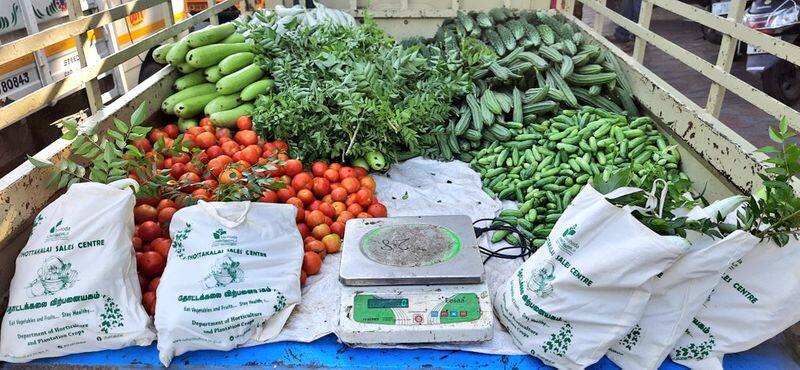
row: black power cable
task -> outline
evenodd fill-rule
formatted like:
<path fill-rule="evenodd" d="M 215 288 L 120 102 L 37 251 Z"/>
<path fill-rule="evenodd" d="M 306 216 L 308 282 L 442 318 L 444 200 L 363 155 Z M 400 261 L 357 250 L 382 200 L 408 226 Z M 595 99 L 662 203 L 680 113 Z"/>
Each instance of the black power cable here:
<path fill-rule="evenodd" d="M 487 232 L 504 230 L 517 235 L 519 240 L 518 244 L 505 247 L 494 250 L 481 246 L 479 248 L 481 254 L 488 255 L 483 262 L 484 264 L 494 257 L 504 259 L 513 259 L 520 258 L 524 261 L 534 253 L 536 249 L 533 245 L 531 240 L 521 233 L 516 226 L 505 220 L 497 218 L 484 218 L 475 221 L 473 224 L 475 235 L 478 237 Z M 481 222 L 491 222 L 490 226 L 486 227 L 477 227 L 476 224 Z M 504 253 L 505 251 L 514 249 L 519 250 L 515 253 Z"/>

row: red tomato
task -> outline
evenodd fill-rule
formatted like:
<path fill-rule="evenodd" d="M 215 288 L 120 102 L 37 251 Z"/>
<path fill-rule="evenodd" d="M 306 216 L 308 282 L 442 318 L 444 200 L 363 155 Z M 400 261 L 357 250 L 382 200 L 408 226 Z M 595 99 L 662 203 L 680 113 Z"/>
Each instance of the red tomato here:
<path fill-rule="evenodd" d="M 149 282 L 147 291 L 155 293 L 156 292 L 160 282 L 160 277 L 156 277 Z"/>
<path fill-rule="evenodd" d="M 367 212 L 373 216 L 374 217 L 386 217 L 388 212 L 386 208 L 383 204 L 375 202 L 367 208 Z"/>
<path fill-rule="evenodd" d="M 150 243 L 153 250 L 158 253 L 166 259 L 168 256 L 171 244 L 171 239 L 167 238 L 157 238 Z"/>
<path fill-rule="evenodd" d="M 175 163 L 181 163 L 186 164 L 190 162 L 191 158 L 188 153 L 187 153 L 182 152 L 177 155 L 172 157 L 172 162 Z"/>
<path fill-rule="evenodd" d="M 353 215 L 357 215 L 363 212 L 363 208 L 360 204 L 356 203 L 352 203 L 354 204 L 349 205 L 347 209 L 347 211 L 353 214 Z"/>
<path fill-rule="evenodd" d="M 169 207 L 162 209 L 158 214 L 158 219 L 159 223 L 164 224 L 168 224 L 171 220 L 172 217 L 177 210 L 176 208 Z"/>
<path fill-rule="evenodd" d="M 305 212 L 304 207 L 301 200 L 299 198 L 295 197 L 290 197 L 292 198 L 287 199 L 285 203 L 294 205 L 297 209 L 296 221 L 301 222 L 305 217 Z"/>
<path fill-rule="evenodd" d="M 230 184 L 242 180 L 242 175 L 240 171 L 234 168 L 230 168 L 225 170 L 220 174 L 219 179 L 220 184 Z"/>
<path fill-rule="evenodd" d="M 315 211 L 311 211 L 309 215 L 307 216 L 305 221 L 309 228 L 314 228 L 319 225 L 324 224 L 325 220 L 325 214 L 319 210 L 313 210 Z"/>
<path fill-rule="evenodd" d="M 229 156 L 233 156 L 233 154 L 239 151 L 239 146 L 236 142 L 232 141 L 228 141 L 221 144 L 221 147 L 224 153 Z"/>
<path fill-rule="evenodd" d="M 348 193 L 348 191 L 343 187 L 337 187 L 339 188 L 334 188 L 331 192 L 331 196 L 333 201 L 338 202 L 342 202 L 346 201 Z"/>
<path fill-rule="evenodd" d="M 141 151 L 144 152 L 148 152 L 152 150 L 152 146 L 148 139 L 144 138 L 139 140 L 133 141 L 133 143 L 132 144 Z"/>
<path fill-rule="evenodd" d="M 163 131 L 166 133 L 169 138 L 174 139 L 180 134 L 178 127 L 174 124 L 169 124 L 163 127 Z"/>
<path fill-rule="evenodd" d="M 340 179 L 344 179 L 350 177 L 356 177 L 356 174 L 353 168 L 348 166 L 343 166 L 339 171 L 339 177 Z"/>
<path fill-rule="evenodd" d="M 356 199 L 357 203 L 361 205 L 363 207 L 367 207 L 373 203 L 374 198 L 371 190 L 365 188 L 361 188 L 356 194 Z"/>
<path fill-rule="evenodd" d="M 253 125 L 251 117 L 247 116 L 242 116 L 237 119 L 236 124 L 237 128 L 240 130 L 251 130 Z"/>
<path fill-rule="evenodd" d="M 338 172 L 342 167 L 343 166 L 339 163 L 332 163 L 329 165 L 329 169 L 332 169 L 337 171 Z"/>
<path fill-rule="evenodd" d="M 326 178 L 322 177 L 315 177 L 312 182 L 312 189 L 314 193 L 317 197 L 323 197 L 331 192 L 331 188 L 330 183 Z"/>
<path fill-rule="evenodd" d="M 202 182 L 202 187 L 205 189 L 209 190 L 213 190 L 217 188 L 219 184 L 218 183 L 215 179 L 207 179 Z"/>
<path fill-rule="evenodd" d="M 312 172 L 315 177 L 322 177 L 327 169 L 328 168 L 327 164 L 321 161 L 317 161 L 312 164 L 311 168 Z"/>
<path fill-rule="evenodd" d="M 326 194 L 326 195 L 322 197 L 322 201 L 323 203 L 327 203 L 329 204 L 333 203 L 332 196 L 330 194 Z"/>
<path fill-rule="evenodd" d="M 236 132 L 234 136 L 234 140 L 238 143 L 242 145 L 249 145 L 258 143 L 258 136 L 254 131 L 250 130 L 244 130 Z"/>
<path fill-rule="evenodd" d="M 276 154 L 277 148 L 273 143 L 269 142 L 268 142 L 263 145 L 263 156 L 267 157 Z"/>
<path fill-rule="evenodd" d="M 184 174 L 187 172 L 185 163 L 174 163 L 170 168 L 170 174 L 173 178 L 177 180 L 178 179 Z"/>
<path fill-rule="evenodd" d="M 183 185 L 180 190 L 187 192 L 191 192 L 198 188 L 196 184 L 202 181 L 198 174 L 191 172 L 187 172 L 180 177 L 179 182 Z"/>
<path fill-rule="evenodd" d="M 273 203 L 277 202 L 278 198 L 277 193 L 272 190 L 267 189 L 269 190 L 265 190 L 262 194 L 262 197 L 259 198 L 259 202 Z"/>
<path fill-rule="evenodd" d="M 291 186 L 297 191 L 304 189 L 312 189 L 312 175 L 306 172 L 302 172 L 295 175 L 291 182 Z"/>
<path fill-rule="evenodd" d="M 287 203 L 288 199 L 295 197 L 296 193 L 295 192 L 291 187 L 286 187 L 288 188 L 282 188 L 278 190 L 277 189 L 277 194 L 278 198 L 281 203 Z"/>
<path fill-rule="evenodd" d="M 222 138 L 231 138 L 232 136 L 230 129 L 226 128 L 218 128 L 215 133 L 215 136 L 218 140 Z"/>
<path fill-rule="evenodd" d="M 356 177 L 360 179 L 368 175 L 368 174 L 367 170 L 361 167 L 357 166 L 356 165 L 353 169 Z"/>
<path fill-rule="evenodd" d="M 286 161 L 283 167 L 286 174 L 290 176 L 294 176 L 302 172 L 303 168 L 303 166 L 302 162 L 296 159 L 291 159 Z"/>
<path fill-rule="evenodd" d="M 142 249 L 142 245 L 143 243 L 140 237 L 136 236 L 135 235 L 132 239 L 132 245 L 135 251 L 139 251 Z"/>
<path fill-rule="evenodd" d="M 332 233 L 336 234 L 337 235 L 341 238 L 343 238 L 345 229 L 345 225 L 343 222 L 337 221 L 331 224 L 330 228 Z"/>
<path fill-rule="evenodd" d="M 336 214 L 336 212 L 332 205 L 323 202 L 319 205 L 318 209 L 326 216 L 330 217 L 334 217 Z"/>
<path fill-rule="evenodd" d="M 213 159 L 208 162 L 207 169 L 210 173 L 216 177 L 218 177 L 225 168 L 231 163 L 232 163 L 232 159 L 226 155 L 222 155 Z"/>
<path fill-rule="evenodd" d="M 277 140 L 273 142 L 273 143 L 277 149 L 281 152 L 286 153 L 288 153 L 289 148 L 287 144 L 283 141 L 279 140 Z"/>
<path fill-rule="evenodd" d="M 348 210 L 345 210 L 339 214 L 337 218 L 337 222 L 340 222 L 344 224 L 349 220 L 355 218 L 354 214 Z"/>
<path fill-rule="evenodd" d="M 148 252 L 144 252 L 141 257 L 137 262 L 141 263 L 137 266 L 140 273 L 146 277 L 152 278 L 160 275 L 163 271 L 166 265 L 166 259 L 160 254 L 154 251 L 150 251 Z"/>
<path fill-rule="evenodd" d="M 148 141 L 149 139 L 151 143 L 156 143 L 159 139 L 163 137 L 165 139 L 170 137 L 166 134 L 166 133 L 159 129 L 154 129 L 149 132 L 148 137 Z"/>
<path fill-rule="evenodd" d="M 211 121 L 209 117 L 203 117 L 199 122 L 199 126 L 203 127 L 204 126 L 213 126 L 213 122 Z"/>
<path fill-rule="evenodd" d="M 207 132 L 203 132 L 195 136 L 195 144 L 202 149 L 206 149 L 216 144 L 216 138 L 213 133 Z"/>
<path fill-rule="evenodd" d="M 305 238 L 310 235 L 310 229 L 308 225 L 304 223 L 300 223 L 298 224 L 297 225 L 298 231 L 300 232 L 301 236 L 301 237 Z"/>
<path fill-rule="evenodd" d="M 247 162 L 251 165 L 255 164 L 259 161 L 260 157 L 260 151 L 259 147 L 255 146 L 248 146 L 242 151 L 235 153 L 240 155 L 241 159 Z"/>
<path fill-rule="evenodd" d="M 195 137 L 201 133 L 206 132 L 207 132 L 205 127 L 201 126 L 196 126 L 188 129 L 186 132 L 187 135 L 191 135 L 195 136 Z"/>
<path fill-rule="evenodd" d="M 361 188 L 365 188 L 370 190 L 375 193 L 376 185 L 376 184 L 374 180 L 369 176 L 365 176 L 360 179 Z"/>
<path fill-rule="evenodd" d="M 311 210 L 317 210 L 319 209 L 319 205 L 323 202 L 319 202 L 321 201 L 315 199 L 315 200 L 312 201 L 308 208 Z"/>
<path fill-rule="evenodd" d="M 209 157 L 211 159 L 215 158 L 223 154 L 225 154 L 224 153 L 221 147 L 217 145 L 213 145 L 206 150 L 206 153 Z"/>
<path fill-rule="evenodd" d="M 150 280 L 143 276 L 139 273 L 137 273 L 141 290 L 144 292 L 146 291 Z M 136 252 L 136 254 L 137 262 L 140 257 L 141 253 Z"/>
<path fill-rule="evenodd" d="M 358 214 L 357 213 L 357 218 L 371 218 L 374 217 L 370 214 L 366 212 L 362 212 Z"/>
<path fill-rule="evenodd" d="M 321 256 L 317 253 L 311 251 L 307 251 L 304 255 L 302 266 L 302 270 L 306 272 L 309 275 L 314 275 L 319 273 L 322 264 L 322 260 Z"/>
<path fill-rule="evenodd" d="M 297 192 L 297 197 L 302 201 L 305 206 L 307 206 L 312 203 L 315 199 L 314 195 L 311 190 L 306 189 L 302 189 Z"/>
<path fill-rule="evenodd" d="M 341 184 L 344 189 L 350 194 L 355 193 L 359 190 L 361 186 L 359 181 L 355 178 L 350 177 L 342 179 Z"/>
<path fill-rule="evenodd" d="M 210 160 L 210 156 L 204 151 L 196 153 L 192 157 L 192 162 L 195 162 L 206 163 Z"/>
<path fill-rule="evenodd" d="M 343 202 L 333 202 L 331 205 L 334 210 L 335 214 L 335 216 L 338 216 L 341 212 L 346 211 L 347 207 Z"/>
<path fill-rule="evenodd" d="M 329 168 L 324 171 L 323 175 L 329 182 L 334 183 L 339 181 L 339 172 L 336 170 Z"/>
<path fill-rule="evenodd" d="M 134 219 L 137 224 L 147 221 L 156 221 L 158 218 L 158 210 L 154 207 L 145 203 L 134 208 Z"/>

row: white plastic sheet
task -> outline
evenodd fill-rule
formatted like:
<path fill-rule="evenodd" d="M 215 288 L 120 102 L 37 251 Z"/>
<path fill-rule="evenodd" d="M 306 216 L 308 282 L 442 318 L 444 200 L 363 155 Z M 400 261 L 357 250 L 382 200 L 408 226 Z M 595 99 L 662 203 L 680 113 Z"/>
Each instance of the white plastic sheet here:
<path fill-rule="evenodd" d="M 394 166 L 385 176 L 374 176 L 377 186 L 377 197 L 386 206 L 390 216 L 467 214 L 474 220 L 494 217 L 503 206 L 499 201 L 492 199 L 482 191 L 479 175 L 462 162 L 441 162 L 420 158 L 415 158 Z M 271 341 L 289 341 L 310 342 L 333 332 L 337 324 L 339 304 L 339 288 L 338 275 L 340 254 L 327 255 L 320 273 L 309 278 L 303 290 L 302 300 L 289 319 L 280 335 Z M 452 349 L 491 354 L 523 354 L 513 343 L 510 336 L 501 325 L 496 324 L 493 340 L 487 342 L 464 344 L 393 345 L 382 347 Z M 502 260 L 494 258 L 485 265 L 485 275 L 490 291 L 494 291 L 521 264 L 521 260 Z M 486 235 L 478 240 L 482 246 L 491 247 Z M 506 202 L 510 208 L 514 202 Z"/>

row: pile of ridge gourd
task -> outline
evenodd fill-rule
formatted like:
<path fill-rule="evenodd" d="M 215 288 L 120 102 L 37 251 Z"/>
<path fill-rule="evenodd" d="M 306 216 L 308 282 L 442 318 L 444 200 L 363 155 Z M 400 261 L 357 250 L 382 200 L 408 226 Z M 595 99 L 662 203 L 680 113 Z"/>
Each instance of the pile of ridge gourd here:
<path fill-rule="evenodd" d="M 253 101 L 260 95 L 272 88 L 273 82 L 267 78 L 261 68 L 254 63 L 256 56 L 253 52 L 252 44 L 245 42 L 245 37 L 236 31 L 236 27 L 232 22 L 221 25 L 208 27 L 191 33 L 175 43 L 164 44 L 154 50 L 153 55 L 155 61 L 162 64 L 170 63 L 184 75 L 176 79 L 174 87 L 177 92 L 165 99 L 162 104 L 162 110 L 168 114 L 173 114 L 179 117 L 178 127 L 183 131 L 198 124 L 196 117 L 203 115 L 209 117 L 216 127 L 235 127 L 238 117 L 250 115 L 254 109 Z"/>
<path fill-rule="evenodd" d="M 560 16 L 541 11 L 514 12 L 504 7 L 484 12 L 459 12 L 457 17 L 445 20 L 433 39 L 410 38 L 400 42 L 405 48 L 416 44 L 432 46 L 440 50 L 458 49 L 474 53 L 477 42 L 483 50 L 478 67 L 465 61 L 462 67 L 471 73 L 470 93 L 453 97 L 453 113 L 444 125 L 432 122 L 431 134 L 418 137 L 420 149 L 397 155 L 398 159 L 421 155 L 429 158 L 466 161 L 481 175 L 484 191 L 493 197 L 517 202 L 517 209 L 504 210 L 499 217 L 512 224 L 537 247 L 543 244 L 551 229 L 573 197 L 595 177 L 606 180 L 618 169 L 631 168 L 634 184 L 646 188 L 655 176 L 679 182 L 688 178 L 679 169 L 680 156 L 676 146 L 660 133 L 648 117 L 641 117 L 633 101 L 630 86 L 615 57 Z M 258 65 L 271 65 L 230 23 L 195 31 L 176 43 L 163 45 L 154 51 L 156 61 L 172 64 L 185 75 L 175 81 L 176 92 L 162 103 L 163 112 L 180 116 L 179 125 L 182 131 L 198 123 L 193 118 L 205 113 L 217 127 L 234 127 L 237 117 L 254 114 L 254 104 L 265 104 L 269 99 L 255 99 L 273 90 L 273 84 Z M 504 240 L 516 245 L 520 240 L 504 230 L 493 234 L 493 242 Z"/>

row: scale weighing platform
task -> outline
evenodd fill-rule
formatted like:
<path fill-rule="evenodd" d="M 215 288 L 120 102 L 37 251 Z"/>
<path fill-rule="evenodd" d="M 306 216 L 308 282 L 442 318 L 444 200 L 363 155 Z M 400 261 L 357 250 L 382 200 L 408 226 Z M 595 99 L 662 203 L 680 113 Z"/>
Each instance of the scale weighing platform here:
<path fill-rule="evenodd" d="M 467 215 L 350 219 L 346 225 L 340 270 L 342 289 L 337 335 L 344 343 L 355 344 L 431 343 L 440 342 L 469 342 L 491 340 L 493 333 L 494 318 L 488 289 L 484 279 L 484 268 L 471 220 Z"/>

